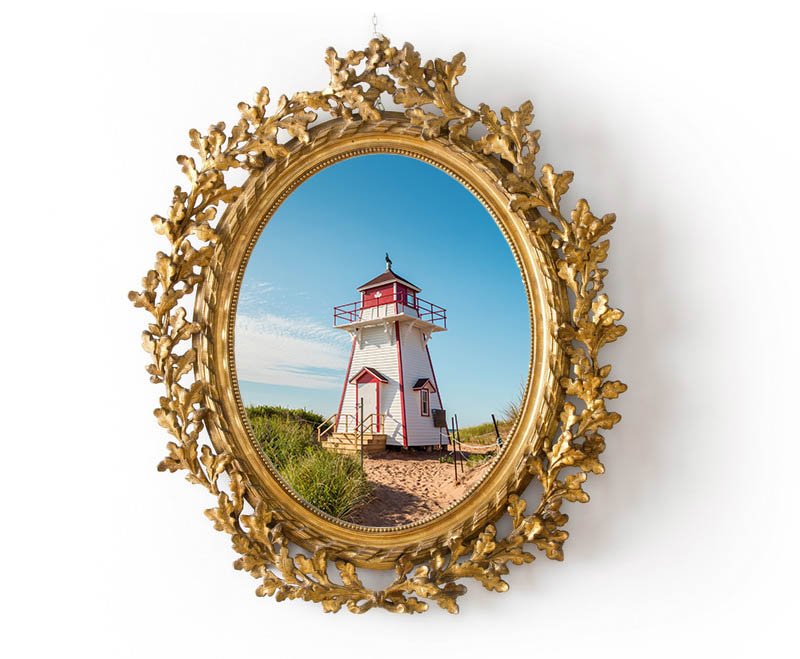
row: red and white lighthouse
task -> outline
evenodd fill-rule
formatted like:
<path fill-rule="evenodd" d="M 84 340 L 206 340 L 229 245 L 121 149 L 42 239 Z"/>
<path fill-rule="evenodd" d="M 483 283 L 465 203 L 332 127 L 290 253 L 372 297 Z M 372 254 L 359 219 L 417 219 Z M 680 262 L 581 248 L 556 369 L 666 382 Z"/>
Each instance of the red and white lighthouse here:
<path fill-rule="evenodd" d="M 442 429 L 434 425 L 434 410 L 444 409 L 428 346 L 432 333 L 446 331 L 446 309 L 419 298 L 420 288 L 393 272 L 387 254 L 385 271 L 358 288 L 361 300 L 334 308 L 334 327 L 352 334 L 353 343 L 339 407 L 334 423 L 334 434 L 344 436 L 357 430 L 373 435 L 385 436 L 386 446 L 423 446 L 438 445 L 442 440 Z M 359 408 L 363 400 L 363 415 Z"/>

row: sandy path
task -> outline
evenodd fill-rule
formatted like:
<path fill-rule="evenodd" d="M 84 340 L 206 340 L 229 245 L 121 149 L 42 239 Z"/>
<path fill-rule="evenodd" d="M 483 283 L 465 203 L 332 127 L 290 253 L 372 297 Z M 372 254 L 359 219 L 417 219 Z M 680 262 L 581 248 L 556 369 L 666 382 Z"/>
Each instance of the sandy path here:
<path fill-rule="evenodd" d="M 494 462 L 490 459 L 466 471 L 463 478 L 459 464 L 459 483 L 455 484 L 453 463 L 439 463 L 439 457 L 444 454 L 437 452 L 413 452 L 388 451 L 372 457 L 365 457 L 364 466 L 368 479 L 375 485 L 375 498 L 354 511 L 347 519 L 352 522 L 369 526 L 394 526 L 406 524 L 424 519 L 445 509 L 465 493 Z"/>

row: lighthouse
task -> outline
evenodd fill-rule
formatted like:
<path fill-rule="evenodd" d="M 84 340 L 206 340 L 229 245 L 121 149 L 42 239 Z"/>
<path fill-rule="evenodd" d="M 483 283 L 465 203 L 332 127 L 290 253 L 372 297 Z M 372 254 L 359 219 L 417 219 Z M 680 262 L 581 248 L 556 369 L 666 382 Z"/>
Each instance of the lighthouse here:
<path fill-rule="evenodd" d="M 328 421 L 323 433 L 327 432 L 323 443 L 327 448 L 345 453 L 353 452 L 363 436 L 366 453 L 377 453 L 387 446 L 416 447 L 439 445 L 448 441 L 443 404 L 427 343 L 434 333 L 446 331 L 446 310 L 419 297 L 421 289 L 392 270 L 392 262 L 386 254 L 386 270 L 356 289 L 360 296 L 357 301 L 335 307 L 333 314 L 334 327 L 352 335 L 352 345 L 338 410 Z"/>

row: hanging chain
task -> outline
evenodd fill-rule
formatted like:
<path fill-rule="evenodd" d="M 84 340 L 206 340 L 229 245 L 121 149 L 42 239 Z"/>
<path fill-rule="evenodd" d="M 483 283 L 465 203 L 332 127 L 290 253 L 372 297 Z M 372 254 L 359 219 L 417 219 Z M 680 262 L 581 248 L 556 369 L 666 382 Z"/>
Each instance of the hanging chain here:
<path fill-rule="evenodd" d="M 372 35 L 374 39 L 378 39 L 383 38 L 382 34 L 378 32 L 378 21 L 376 13 L 373 13 L 372 20 L 373 35 Z M 379 111 L 384 113 L 385 109 L 379 95 L 375 103 L 375 108 Z"/>

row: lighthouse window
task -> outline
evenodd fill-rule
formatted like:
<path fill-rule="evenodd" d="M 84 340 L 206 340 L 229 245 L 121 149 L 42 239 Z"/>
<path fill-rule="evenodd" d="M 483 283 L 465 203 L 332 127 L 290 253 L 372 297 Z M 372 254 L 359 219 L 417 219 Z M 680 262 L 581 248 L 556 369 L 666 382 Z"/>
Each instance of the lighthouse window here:
<path fill-rule="evenodd" d="M 429 392 L 425 389 L 420 390 L 421 402 L 421 414 L 424 416 L 429 416 L 430 412 L 429 407 Z"/>

